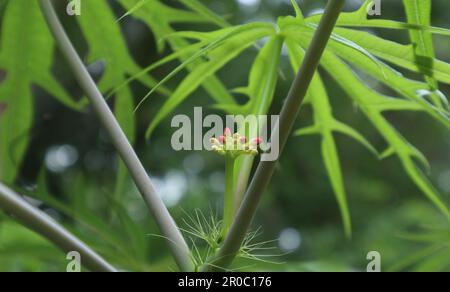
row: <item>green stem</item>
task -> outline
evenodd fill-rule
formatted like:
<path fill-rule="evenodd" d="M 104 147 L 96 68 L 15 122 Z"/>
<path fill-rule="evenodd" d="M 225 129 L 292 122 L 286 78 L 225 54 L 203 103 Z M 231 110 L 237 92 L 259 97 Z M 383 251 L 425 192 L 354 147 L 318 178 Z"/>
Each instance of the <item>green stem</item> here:
<path fill-rule="evenodd" d="M 344 4 L 346 0 L 329 0 L 316 32 L 310 46 L 307 51 L 301 67 L 292 85 L 282 109 L 280 115 L 279 121 L 272 134 L 272 137 L 279 135 L 280 154 L 283 151 L 291 132 L 310 84 L 320 62 L 322 56 Z M 210 263 L 204 266 L 202 270 L 222 270 L 230 265 L 239 251 L 255 213 L 262 195 L 266 189 L 273 175 L 275 169 L 276 161 L 261 161 L 251 182 L 248 190 L 234 220 L 223 245 Z"/>
<path fill-rule="evenodd" d="M 19 221 L 25 226 L 43 236 L 65 252 L 75 251 L 80 253 L 82 264 L 91 271 L 98 272 L 116 272 L 116 269 L 89 247 L 47 215 L 31 205 L 10 189 L 0 182 L 0 208 L 14 219 Z"/>
<path fill-rule="evenodd" d="M 167 239 L 168 246 L 177 264 L 182 271 L 192 271 L 194 268 L 189 248 L 175 222 L 168 211 L 161 198 L 156 191 L 146 171 L 105 100 L 86 68 L 67 35 L 54 10 L 51 0 L 39 0 L 40 6 L 48 26 L 54 37 L 60 49 L 75 77 L 89 99 L 95 112 L 101 123 L 106 130 L 112 142 L 127 168 L 142 196 L 147 206 L 161 231 L 163 237 Z"/>
<path fill-rule="evenodd" d="M 242 157 L 242 161 L 239 168 L 235 178 L 236 180 L 234 192 L 235 208 L 237 211 L 241 205 L 246 191 L 248 186 L 249 180 L 255 157 L 246 155 L 247 156 Z"/>
<path fill-rule="evenodd" d="M 223 222 L 222 233 L 222 238 L 225 239 L 234 218 L 236 207 L 235 209 L 234 190 L 234 173 L 235 159 L 229 155 L 226 155 L 225 175 L 226 183 L 224 198 Z"/>

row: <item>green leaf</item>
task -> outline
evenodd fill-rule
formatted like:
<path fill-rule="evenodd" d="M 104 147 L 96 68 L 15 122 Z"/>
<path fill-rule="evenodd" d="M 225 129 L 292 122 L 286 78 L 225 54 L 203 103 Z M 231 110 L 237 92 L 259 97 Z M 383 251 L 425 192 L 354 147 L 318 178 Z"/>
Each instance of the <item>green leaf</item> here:
<path fill-rule="evenodd" d="M 230 38 L 253 28 L 257 28 L 265 25 L 263 22 L 258 24 L 251 24 L 239 26 L 230 29 L 226 29 L 220 30 L 221 34 L 217 38 L 213 40 L 209 43 L 203 48 L 188 58 L 180 65 L 173 70 L 149 92 L 143 97 L 136 108 L 136 110 L 149 98 L 151 94 L 157 90 L 157 89 L 175 76 L 190 65 L 202 57 L 209 58 L 208 55 L 210 52 L 221 45 Z"/>
<path fill-rule="evenodd" d="M 333 116 L 329 98 L 322 80 L 316 72 L 308 92 L 309 98 L 314 111 L 314 125 L 303 129 L 298 130 L 295 134 L 299 136 L 303 135 L 318 134 L 322 137 L 321 145 L 322 155 L 329 179 L 336 197 L 341 212 L 345 233 L 347 237 L 351 237 L 352 231 L 350 213 L 348 206 L 346 193 L 336 143 L 333 136 L 333 131 L 338 131 L 351 137 L 361 143 L 377 155 L 377 152 L 366 139 L 352 128 L 336 120 Z M 293 71 L 297 73 L 304 58 L 304 51 L 298 44 L 291 40 L 287 40 L 286 44 Z"/>
<path fill-rule="evenodd" d="M 186 61 L 166 77 L 162 82 L 165 82 L 178 72 L 188 65 L 187 64 L 208 52 L 208 57 L 209 61 L 203 63 L 196 66 L 181 83 L 172 95 L 158 112 L 156 116 L 150 125 L 145 136 L 148 138 L 159 123 L 176 107 L 186 98 L 192 93 L 204 82 L 206 78 L 214 74 L 225 65 L 240 54 L 243 51 L 255 43 L 257 40 L 274 33 L 274 29 L 272 25 L 263 23 L 255 23 L 238 27 L 213 42 Z"/>
<path fill-rule="evenodd" d="M 328 48 L 334 51 L 347 60 L 359 67 L 404 96 L 419 103 L 428 113 L 448 127 L 450 126 L 450 117 L 447 100 L 439 90 L 430 90 L 427 84 L 409 80 L 393 69 L 373 56 L 373 53 L 391 61 L 401 58 L 404 65 L 413 70 L 415 65 L 417 72 L 425 67 L 427 71 L 434 75 L 433 68 L 430 64 L 424 61 L 418 66 L 411 46 L 405 46 L 380 38 L 368 33 L 347 29 L 337 28 L 333 34 L 328 46 Z M 283 34 L 288 38 L 296 40 L 303 40 L 309 42 L 312 37 L 313 31 L 306 31 L 304 27 L 310 27 L 310 24 L 302 25 L 297 21 L 287 20 L 281 22 L 280 26 Z M 439 63 L 439 70 L 448 76 L 450 65 L 444 62 L 433 60 L 433 64 Z M 410 58 L 405 57 L 405 50 L 409 50 Z M 375 52 L 370 51 L 375 47 L 376 46 Z M 432 104 L 427 100 L 433 100 Z M 404 52 L 397 52 L 402 49 Z"/>
<path fill-rule="evenodd" d="M 162 3 L 163 2 L 152 0 L 116 0 L 128 11 L 118 20 L 120 20 L 131 15 L 136 16 L 140 18 L 144 18 L 146 23 L 155 35 L 156 40 L 162 39 L 168 32 L 172 32 L 171 25 L 178 23 L 203 23 L 211 21 L 207 18 L 200 14 L 185 10 L 176 9 Z M 158 43 L 158 51 L 163 52 L 165 48 L 165 43 Z"/>
<path fill-rule="evenodd" d="M 432 34 L 426 31 L 410 30 L 409 31 L 410 38 L 414 48 L 416 63 L 420 64 L 422 59 L 431 60 L 430 67 L 434 67 L 435 54 L 434 49 Z M 431 25 L 431 7 L 432 5 L 431 0 L 403 0 L 406 12 L 407 18 L 409 24 L 422 25 L 428 26 Z M 429 90 L 434 91 L 438 89 L 438 83 L 433 76 L 427 76 L 428 72 L 424 71 L 423 74 L 429 86 Z M 437 98 L 434 101 L 437 106 L 442 106 L 441 99 Z"/>
<path fill-rule="evenodd" d="M 174 31 L 170 25 L 179 21 L 176 17 L 179 11 L 180 10 L 170 10 L 171 14 L 162 17 L 161 11 L 167 8 L 164 4 L 153 1 L 152 6 L 146 5 L 133 13 L 133 16 L 143 21 L 153 31 L 156 36 L 156 39 L 166 39 L 173 51 L 178 52 L 188 46 L 189 42 L 179 37 L 174 37 L 166 38 L 166 36 L 173 35 Z M 209 76 L 202 84 L 203 87 L 212 98 L 218 102 L 228 103 L 231 104 L 235 101 L 221 82 L 221 81 L 214 76 Z M 131 9 L 137 0 L 118 0 L 126 9 Z M 186 67 L 190 71 L 194 69 L 204 61 L 201 60 L 197 60 Z M 192 54 L 186 51 L 186 54 L 181 54 L 179 57 L 181 61 L 186 61 Z M 202 21 L 202 17 L 197 17 L 197 21 Z M 164 47 L 159 46 L 161 52 Z"/>
<path fill-rule="evenodd" d="M 221 17 L 212 11 L 202 4 L 197 0 L 180 0 L 180 2 L 184 4 L 187 7 L 201 15 L 212 23 L 214 23 L 220 27 L 228 27 L 230 24 Z"/>
<path fill-rule="evenodd" d="M 414 72 L 421 73 L 426 72 L 428 76 L 436 78 L 439 81 L 449 84 L 450 82 L 450 64 L 437 60 L 433 61 L 428 58 L 417 60 L 415 56 L 413 45 L 402 45 L 395 42 L 378 37 L 369 33 L 353 30 L 341 28 L 338 28 L 334 31 L 341 36 L 357 44 L 365 49 L 372 54 L 391 63 L 412 71 Z"/>
<path fill-rule="evenodd" d="M 328 48 L 346 61 L 369 74 L 402 96 L 418 103 L 422 109 L 426 111 L 431 116 L 446 126 L 450 128 L 450 119 L 447 111 L 436 107 L 428 101 L 422 93 L 427 93 L 424 95 L 437 95 L 438 93 L 427 90 L 427 84 L 406 78 L 400 73 L 386 64 L 381 62 L 379 63 L 382 67 L 382 72 L 378 65 L 373 64 L 365 55 L 357 53 L 347 47 L 331 41 Z M 392 102 L 389 106 L 392 106 L 391 110 L 394 110 Z M 398 106 L 403 107 L 400 103 L 399 101 Z"/>
<path fill-rule="evenodd" d="M 309 24 L 311 23 L 303 24 L 298 21 L 294 21 L 285 23 L 281 22 L 282 32 L 287 38 L 294 39 L 306 38 L 311 39 L 313 35 L 317 28 L 317 24 Z M 382 72 L 383 68 L 378 59 L 370 53 L 364 48 L 348 39 L 345 38 L 333 32 L 330 38 L 331 42 L 336 42 L 345 46 L 355 51 L 354 53 L 362 54 L 366 56 L 369 61 L 379 66 L 379 70 Z"/>
<path fill-rule="evenodd" d="M 170 62 L 178 59 L 183 57 L 188 53 L 192 53 L 202 49 L 201 48 L 208 42 L 200 42 L 195 44 L 184 47 L 176 52 L 173 53 L 148 66 L 141 71 L 133 75 L 127 79 L 113 90 L 112 90 L 108 96 L 109 97 L 113 95 L 124 87 L 130 86 L 131 82 L 135 81 L 159 67 L 160 67 Z"/>
<path fill-rule="evenodd" d="M 418 160 L 428 168 L 428 163 L 422 154 L 405 140 L 401 135 L 386 119 L 382 114 L 386 109 L 393 99 L 384 96 L 374 91 L 361 82 L 355 74 L 338 58 L 332 52 L 326 51 L 323 57 L 321 63 L 324 67 L 338 83 L 360 107 L 376 129 L 389 145 L 392 151 L 397 155 L 401 162 L 405 171 L 416 185 L 436 206 L 449 220 L 450 218 L 450 213 L 447 206 L 442 200 L 438 192 L 423 173 L 417 166 L 414 160 Z M 380 109 L 379 103 L 385 104 Z"/>
<path fill-rule="evenodd" d="M 124 14 L 116 21 L 119 22 L 123 19 L 131 15 L 141 8 L 143 5 L 148 4 L 148 1 L 150 0 L 140 0 L 140 1 L 136 3 Z"/>
<path fill-rule="evenodd" d="M 248 87 L 235 89 L 234 92 L 244 94 L 248 96 L 249 100 L 246 104 L 233 106 L 234 105 L 221 104 L 213 106 L 216 108 L 222 109 L 230 114 L 255 115 L 266 115 L 272 103 L 278 79 L 278 68 L 283 42 L 283 38 L 278 35 L 273 35 L 267 42 L 258 54 L 251 68 L 249 76 Z"/>
<path fill-rule="evenodd" d="M 52 66 L 54 49 L 52 37 L 46 26 L 44 19 L 40 12 L 37 1 L 18 0 L 8 2 L 2 22 L 0 60 L 0 69 L 5 70 L 6 78 L 0 85 L 0 101 L 5 107 L 1 117 L 0 130 L 0 180 L 6 183 L 13 183 L 28 144 L 28 132 L 32 126 L 33 116 L 33 104 L 32 85 L 38 85 L 51 94 L 60 102 L 76 110 L 81 108 L 65 91 L 54 78 L 50 72 Z"/>
<path fill-rule="evenodd" d="M 372 4 L 372 0 L 366 0 L 364 4 L 357 11 L 348 13 L 341 13 L 341 14 L 337 22 L 337 26 L 344 27 L 371 28 L 396 29 L 394 30 L 417 30 L 426 31 L 435 34 L 450 36 L 450 30 L 443 28 L 441 28 L 423 25 L 406 23 L 397 21 L 382 19 L 368 19 L 367 7 Z M 319 14 L 308 17 L 305 22 L 318 23 L 323 15 Z"/>
<path fill-rule="evenodd" d="M 296 18 L 301 21 L 305 20 L 304 19 L 303 14 L 296 0 L 291 0 L 291 3 L 294 9 L 296 14 Z"/>

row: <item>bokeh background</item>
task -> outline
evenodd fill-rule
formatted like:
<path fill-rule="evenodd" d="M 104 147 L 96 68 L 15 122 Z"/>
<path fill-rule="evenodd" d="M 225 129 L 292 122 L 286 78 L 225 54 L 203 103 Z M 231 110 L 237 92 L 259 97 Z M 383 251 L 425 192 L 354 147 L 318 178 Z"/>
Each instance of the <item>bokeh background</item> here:
<path fill-rule="evenodd" d="M 259 242 L 268 241 L 268 262 L 240 260 L 233 267 L 251 270 L 293 271 L 364 271 L 368 262 L 366 256 L 369 251 L 379 251 L 382 257 L 382 270 L 387 269 L 410 259 L 430 244 L 410 238 L 432 228 L 447 229 L 448 225 L 445 219 L 411 182 L 395 157 L 380 161 L 362 147 L 345 137 L 337 136 L 338 145 L 353 223 L 353 238 L 349 241 L 344 235 L 339 210 L 320 155 L 319 137 L 293 137 L 282 156 L 271 184 L 263 199 L 252 228 L 260 228 Z M 35 86 L 35 121 L 30 133 L 32 139 L 17 182 L 18 189 L 32 197 L 46 200 L 30 200 L 93 246 L 99 252 L 125 268 L 132 270 L 161 271 L 176 269 L 162 238 L 155 236 L 158 231 L 132 182 L 128 181 L 127 191 L 120 202 L 111 203 L 118 161 L 114 149 L 90 108 L 81 113 L 74 112 L 62 106 L 39 88 Z M 148 142 L 143 138 L 146 127 L 164 101 L 163 97 L 156 95 L 136 114 L 138 137 L 136 149 L 164 201 L 180 226 L 197 209 L 207 216 L 220 212 L 224 181 L 222 157 L 206 152 L 174 152 L 169 144 L 174 130 L 170 126 L 170 119 L 163 122 Z M 0 218 L 0 271 L 52 271 L 65 270 L 65 255 L 37 235 L 25 229 L 1 213 Z M 450 202 L 450 132 L 421 113 L 391 113 L 388 118 L 409 140 L 426 154 L 432 165 L 431 180 L 439 188 L 446 202 Z M 233 24 L 239 24 L 259 20 L 276 22 L 277 17 L 294 13 L 289 0 L 203 0 L 210 8 Z M 357 128 L 381 151 L 386 146 L 383 140 L 326 73 L 325 79 L 332 104 L 339 119 Z M 123 32 L 135 59 L 143 68 L 159 59 L 153 36 L 144 24 L 132 18 L 122 20 Z M 256 49 L 250 49 L 217 74 L 229 89 L 246 85 L 248 72 L 256 54 Z M 75 98 L 83 96 L 58 52 L 55 57 L 54 71 Z M 287 77 L 279 82 L 272 112 L 277 114 L 293 78 L 287 56 L 283 56 L 281 66 Z M 214 110 L 208 107 L 211 101 L 203 90 L 198 90 L 174 112 L 192 115 L 194 106 L 204 106 L 205 114 Z M 450 1 L 433 0 L 433 26 L 450 28 Z M 422 264 L 427 256 L 411 260 L 403 269 L 450 270 L 450 252 L 444 250 L 447 259 L 433 264 Z M 382 18 L 405 20 L 401 0 L 382 1 Z M 78 50 L 86 56 L 87 46 L 75 21 L 67 16 L 62 18 Z M 450 61 L 450 43 L 447 38 L 437 36 L 435 40 L 437 55 L 440 60 Z M 319 12 L 327 1 L 303 0 L 300 6 L 306 15 Z M 379 30 L 373 33 L 408 44 L 408 32 Z M 311 124 L 312 112 L 305 106 L 298 121 L 299 126 Z M 173 69 L 176 63 L 172 63 L 154 72 L 153 76 L 160 80 Z M 145 94 L 147 89 L 135 83 L 132 89 L 137 102 Z M 216 27 L 177 25 L 176 30 L 212 30 Z M 100 78 L 102 70 L 101 62 L 89 66 L 96 79 Z M 364 1 L 348 0 L 346 11 L 354 10 Z M 118 17 L 124 13 L 121 7 L 110 1 Z M 173 89 L 181 79 L 182 74 L 167 84 Z M 450 92 L 449 86 L 441 85 L 441 90 L 448 96 Z M 178 1 L 167 1 L 170 5 L 179 6 Z M 442 242 L 450 243 L 450 232 Z"/>

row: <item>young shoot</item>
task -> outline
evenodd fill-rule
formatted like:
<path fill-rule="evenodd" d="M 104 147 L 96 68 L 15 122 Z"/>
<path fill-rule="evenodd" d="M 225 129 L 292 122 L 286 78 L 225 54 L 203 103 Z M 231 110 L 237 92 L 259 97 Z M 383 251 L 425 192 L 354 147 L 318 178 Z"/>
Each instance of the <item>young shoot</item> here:
<path fill-rule="evenodd" d="M 224 199 L 223 219 L 222 234 L 222 238 L 225 238 L 227 234 L 235 215 L 237 207 L 237 198 L 234 197 L 234 192 L 235 164 L 238 157 L 242 155 L 259 155 L 258 147 L 262 142 L 262 138 L 256 137 L 249 139 L 245 136 L 238 133 L 233 134 L 229 128 L 225 128 L 224 134 L 217 138 L 212 138 L 210 142 L 212 150 L 225 157 L 225 177 L 226 181 Z"/>

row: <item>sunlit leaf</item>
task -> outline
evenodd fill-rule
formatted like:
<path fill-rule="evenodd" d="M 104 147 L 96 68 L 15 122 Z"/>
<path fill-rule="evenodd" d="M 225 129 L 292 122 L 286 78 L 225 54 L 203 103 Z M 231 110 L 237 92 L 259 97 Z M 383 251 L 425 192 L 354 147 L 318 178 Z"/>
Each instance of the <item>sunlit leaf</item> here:
<path fill-rule="evenodd" d="M 0 70 L 4 70 L 6 74 L 5 80 L 0 83 L 0 101 L 4 106 L 0 126 L 0 180 L 7 183 L 12 183 L 15 178 L 27 146 L 33 118 L 33 107 L 34 103 L 32 91 L 32 85 L 38 85 L 65 105 L 77 111 L 82 106 L 74 102 L 50 72 L 53 63 L 54 43 L 51 35 L 47 28 L 43 17 L 40 12 L 37 1 L 18 0 L 8 2 L 2 22 L 0 60 Z"/>
<path fill-rule="evenodd" d="M 329 98 L 322 80 L 318 74 L 316 74 L 308 91 L 309 99 L 314 111 L 314 125 L 310 127 L 296 131 L 296 135 L 306 135 L 317 134 L 321 136 L 321 141 L 322 157 L 341 212 L 345 233 L 350 238 L 352 231 L 350 213 L 348 206 L 346 193 L 336 143 L 333 136 L 334 131 L 342 133 L 355 139 L 377 155 L 377 152 L 365 138 L 352 128 L 336 120 L 333 116 Z M 289 56 L 294 72 L 298 71 L 304 58 L 304 52 L 298 44 L 292 41 L 287 41 L 287 45 Z"/>
<path fill-rule="evenodd" d="M 333 54 L 329 52 L 325 52 L 321 63 L 337 82 L 359 106 L 380 134 L 390 146 L 400 160 L 405 171 L 416 185 L 436 206 L 444 215 L 450 219 L 450 213 L 447 206 L 442 200 L 438 192 L 415 162 L 416 159 L 426 167 L 428 167 L 428 163 L 424 157 L 418 150 L 408 143 L 405 139 L 386 119 L 383 115 L 383 113 L 389 105 L 391 99 L 375 92 L 362 83 L 352 71 Z M 381 102 L 386 105 L 380 109 L 376 104 Z"/>
<path fill-rule="evenodd" d="M 172 35 L 175 31 L 171 26 L 172 23 L 176 23 L 181 20 L 177 18 L 177 14 L 181 11 L 171 8 L 169 15 L 162 16 L 161 11 L 164 11 L 165 7 L 162 3 L 155 3 L 158 1 L 152 1 L 154 6 L 145 5 L 143 6 L 132 14 L 136 18 L 141 20 L 151 28 L 155 35 L 156 40 L 164 39 L 169 44 L 173 51 L 178 52 L 182 50 L 190 43 L 180 37 L 165 37 Z M 220 80 L 213 75 L 205 79 L 202 86 L 212 98 L 218 102 L 228 103 L 230 104 L 234 103 L 234 100 Z M 125 9 L 130 9 L 140 0 L 117 0 L 123 5 Z M 186 67 L 188 71 L 195 69 L 197 65 L 202 64 L 203 60 L 197 60 Z M 185 54 L 181 54 L 179 57 L 181 61 L 185 61 L 192 56 L 192 52 L 186 51 Z M 208 21 L 208 20 L 201 17 L 197 17 L 197 22 Z M 158 42 L 160 51 L 164 49 L 163 45 L 165 42 L 161 44 Z"/>
<path fill-rule="evenodd" d="M 367 14 L 368 5 L 372 5 L 373 1 L 371 0 L 366 0 L 365 2 L 357 11 L 348 13 L 341 13 L 336 25 L 342 27 L 371 28 L 381 28 L 385 29 L 406 30 L 420 30 L 429 32 L 435 34 L 450 36 L 450 30 L 444 28 L 428 26 L 424 25 L 407 23 L 392 20 L 382 19 L 368 19 L 368 12 Z M 308 22 L 318 23 L 323 15 L 319 14 L 308 17 L 305 21 Z"/>
<path fill-rule="evenodd" d="M 229 26 L 229 23 L 209 9 L 199 1 L 197 0 L 180 0 L 180 2 L 184 4 L 187 7 L 201 15 L 212 23 L 214 23 L 220 27 L 225 27 Z"/>
<path fill-rule="evenodd" d="M 425 59 L 431 61 L 430 67 L 434 67 L 435 54 L 432 35 L 429 31 L 409 30 L 411 42 L 413 44 L 416 62 L 420 64 L 421 60 Z M 403 0 L 404 6 L 406 11 L 407 19 L 409 24 L 429 26 L 431 25 L 431 7 L 432 5 L 431 0 Z M 428 72 L 424 70 L 423 74 L 429 86 L 429 90 L 432 92 L 438 89 L 438 83 L 433 76 L 428 76 Z M 441 100 L 437 95 L 433 101 L 436 106 L 442 107 Z"/>
<path fill-rule="evenodd" d="M 432 76 L 438 80 L 445 83 L 450 83 L 450 64 L 438 60 L 432 61 L 430 58 L 426 57 L 420 60 L 416 59 L 413 45 L 402 45 L 393 41 L 387 40 L 366 32 L 359 31 L 341 28 L 338 28 L 334 31 L 341 36 L 361 46 L 374 55 L 391 63 L 409 70 L 420 73 L 427 72 L 427 76 Z"/>
<path fill-rule="evenodd" d="M 149 137 L 159 122 L 163 119 L 188 96 L 196 90 L 202 83 L 205 79 L 215 73 L 230 61 L 236 57 L 243 51 L 254 44 L 257 40 L 275 32 L 272 25 L 261 23 L 244 25 L 233 30 L 208 45 L 205 49 L 200 51 L 185 62 L 176 69 L 167 77 L 162 82 L 166 81 L 182 69 L 191 61 L 207 53 L 208 57 L 208 61 L 196 66 L 180 84 L 168 100 L 159 111 L 147 130 L 146 136 Z"/>

